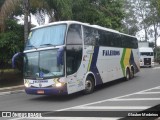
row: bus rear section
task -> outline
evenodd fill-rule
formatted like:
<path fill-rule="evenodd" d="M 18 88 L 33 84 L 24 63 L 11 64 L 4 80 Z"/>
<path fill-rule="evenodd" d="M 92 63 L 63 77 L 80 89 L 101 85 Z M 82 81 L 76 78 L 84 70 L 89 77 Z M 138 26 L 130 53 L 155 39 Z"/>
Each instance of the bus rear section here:
<path fill-rule="evenodd" d="M 154 65 L 154 56 L 153 49 L 149 47 L 141 47 L 140 49 L 139 47 L 140 59 L 140 67 L 153 67 Z"/>

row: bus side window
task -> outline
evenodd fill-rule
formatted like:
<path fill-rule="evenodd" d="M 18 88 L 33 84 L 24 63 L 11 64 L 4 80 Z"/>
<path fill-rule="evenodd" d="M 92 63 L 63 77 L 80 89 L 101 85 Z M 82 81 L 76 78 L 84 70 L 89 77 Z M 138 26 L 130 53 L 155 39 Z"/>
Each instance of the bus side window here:
<path fill-rule="evenodd" d="M 67 75 L 70 75 L 76 73 L 80 65 L 82 58 L 82 38 L 81 25 L 75 24 L 73 24 L 69 26 L 67 37 L 66 53 L 66 67 Z"/>
<path fill-rule="evenodd" d="M 102 46 L 111 46 L 110 32 L 101 30 L 99 30 L 100 40 L 99 39 L 99 44 Z"/>
<path fill-rule="evenodd" d="M 69 45 L 74 44 L 82 44 L 82 39 L 81 26 L 76 24 L 73 24 L 69 26 L 67 38 L 67 44 L 71 44 Z"/>
<path fill-rule="evenodd" d="M 93 45 L 93 47 L 96 43 L 96 39 L 98 39 L 98 33 L 95 29 L 94 31 L 94 28 L 89 27 L 85 26 L 83 26 L 84 38 L 84 44 L 87 45 Z"/>

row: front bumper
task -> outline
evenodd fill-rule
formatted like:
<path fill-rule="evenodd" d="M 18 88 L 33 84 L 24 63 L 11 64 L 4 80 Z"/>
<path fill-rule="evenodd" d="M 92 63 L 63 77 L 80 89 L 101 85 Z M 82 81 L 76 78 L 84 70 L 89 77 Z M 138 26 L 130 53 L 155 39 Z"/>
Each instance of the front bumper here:
<path fill-rule="evenodd" d="M 28 94 L 43 95 L 67 95 L 68 94 L 67 90 L 67 86 L 65 85 L 59 88 L 52 87 L 48 88 L 39 88 L 31 87 L 25 88 L 25 92 Z"/>

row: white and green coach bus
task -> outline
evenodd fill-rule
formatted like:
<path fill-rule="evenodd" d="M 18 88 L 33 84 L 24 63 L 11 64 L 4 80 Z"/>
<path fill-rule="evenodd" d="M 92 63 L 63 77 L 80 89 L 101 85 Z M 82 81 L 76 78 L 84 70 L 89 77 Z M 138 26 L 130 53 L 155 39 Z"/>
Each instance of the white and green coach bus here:
<path fill-rule="evenodd" d="M 134 74 L 139 71 L 139 62 L 138 43 L 136 38 L 132 36 L 127 35 L 114 30 L 108 29 L 100 26 L 83 23 L 75 21 L 63 21 L 52 23 L 38 27 L 32 29 L 25 47 L 24 54 L 24 80 L 25 90 L 27 94 L 39 94 L 43 95 L 66 94 L 71 94 L 79 91 L 83 91 L 86 94 L 92 93 L 95 86 L 117 79 L 121 78 L 125 78 L 128 80 L 134 77 Z"/>

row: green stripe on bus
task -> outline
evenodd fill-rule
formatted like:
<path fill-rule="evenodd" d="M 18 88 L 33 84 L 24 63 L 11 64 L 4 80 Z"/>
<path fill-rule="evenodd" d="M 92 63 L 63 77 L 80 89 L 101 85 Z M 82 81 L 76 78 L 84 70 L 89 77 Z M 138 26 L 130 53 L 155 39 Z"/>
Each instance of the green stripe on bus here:
<path fill-rule="evenodd" d="M 124 77 L 125 76 L 125 72 L 124 59 L 126 51 L 126 48 L 124 48 L 123 51 L 120 63 L 121 64 L 121 68 L 123 72 Z"/>

